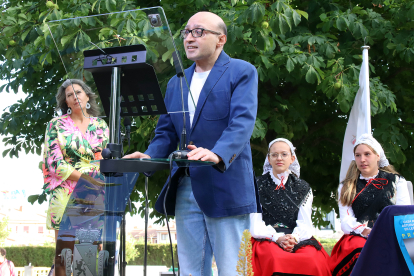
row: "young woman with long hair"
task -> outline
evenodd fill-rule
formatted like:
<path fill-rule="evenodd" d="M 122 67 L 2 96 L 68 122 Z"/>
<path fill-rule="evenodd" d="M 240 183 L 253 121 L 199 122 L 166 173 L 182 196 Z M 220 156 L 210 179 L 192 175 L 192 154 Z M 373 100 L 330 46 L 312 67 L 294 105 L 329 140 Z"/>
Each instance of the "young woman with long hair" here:
<path fill-rule="evenodd" d="M 331 254 L 330 267 L 333 275 L 350 275 L 357 259 L 369 235 L 374 224 L 382 210 L 387 206 L 392 205 L 410 205 L 410 199 L 406 181 L 389 163 L 381 146 L 375 138 L 368 134 L 363 134 L 356 142 L 354 146 L 354 159 L 351 163 L 345 178 L 338 187 L 339 208 L 341 223 L 341 227 L 344 234 L 342 238 L 336 244 Z"/>

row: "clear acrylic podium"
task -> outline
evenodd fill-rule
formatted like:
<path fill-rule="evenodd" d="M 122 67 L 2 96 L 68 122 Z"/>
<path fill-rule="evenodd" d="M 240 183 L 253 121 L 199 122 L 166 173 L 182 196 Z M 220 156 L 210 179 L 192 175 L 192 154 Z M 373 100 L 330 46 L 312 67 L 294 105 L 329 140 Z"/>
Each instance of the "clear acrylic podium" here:
<path fill-rule="evenodd" d="M 120 264 L 119 259 L 121 224 L 127 202 L 137 179 L 138 173 L 124 173 L 117 176 L 102 177 L 82 177 L 77 184 L 70 198 L 61 223 L 58 238 L 56 245 L 56 251 L 58 258 L 55 258 L 55 275 L 93 275 L 116 275 Z"/>
<path fill-rule="evenodd" d="M 138 172 L 123 172 L 121 173 L 106 173 L 111 176 L 98 175 L 94 177 L 84 176 L 78 182 L 69 200 L 61 223 L 56 247 L 55 270 L 56 275 L 97 276 L 111 276 L 125 273 L 120 250 L 122 249 L 122 224 L 128 200 L 137 180 Z M 124 171 L 138 171 L 142 172 L 169 169 L 170 159 L 131 159 L 115 160 L 100 160 L 101 163 L 109 162 L 105 170 L 112 168 L 116 171 L 119 162 Z M 212 162 L 180 160 L 174 164 L 181 167 L 198 166 L 212 166 Z"/>

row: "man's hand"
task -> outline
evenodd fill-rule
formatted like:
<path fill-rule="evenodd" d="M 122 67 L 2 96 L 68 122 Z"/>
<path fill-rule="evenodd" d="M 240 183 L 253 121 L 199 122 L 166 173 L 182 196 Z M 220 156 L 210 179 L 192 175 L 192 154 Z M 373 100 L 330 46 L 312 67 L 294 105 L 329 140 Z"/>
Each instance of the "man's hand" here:
<path fill-rule="evenodd" d="M 201 147 L 197 147 L 194 145 L 189 145 L 187 149 L 192 150 L 187 154 L 188 160 L 193 160 L 210 161 L 215 163 L 216 164 L 217 164 L 222 161 L 221 157 L 220 157 L 214 153 L 207 149 Z"/>
<path fill-rule="evenodd" d="M 150 156 L 140 152 L 137 151 L 133 153 L 128 155 L 126 155 L 122 158 L 133 158 L 137 159 L 142 158 L 150 159 L 151 158 Z"/>

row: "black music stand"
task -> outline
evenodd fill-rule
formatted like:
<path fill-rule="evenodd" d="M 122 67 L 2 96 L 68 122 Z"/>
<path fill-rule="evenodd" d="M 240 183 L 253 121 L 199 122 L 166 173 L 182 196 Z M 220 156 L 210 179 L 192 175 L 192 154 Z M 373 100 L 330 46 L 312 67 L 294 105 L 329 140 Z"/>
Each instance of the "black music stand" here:
<path fill-rule="evenodd" d="M 102 152 L 104 159 L 100 161 L 101 172 L 108 175 L 127 172 L 143 172 L 163 170 L 169 168 L 169 162 L 146 160 L 125 160 L 119 159 L 123 156 L 122 146 L 120 140 L 120 117 L 129 116 L 141 116 L 167 114 L 167 111 L 154 69 L 151 65 L 145 63 L 146 57 L 146 48 L 142 45 L 132 45 L 130 46 L 117 47 L 84 51 L 84 69 L 91 72 L 95 81 L 105 113 L 109 115 L 109 127 L 110 131 L 109 142 L 106 149 Z M 121 265 L 120 274 L 124 276 L 126 264 L 125 257 L 125 215 L 123 215 L 123 221 L 121 227 L 121 244 L 122 252 L 120 261 Z M 148 178 L 146 175 L 145 184 L 146 198 L 145 221 L 145 248 L 147 248 L 148 200 Z M 144 262 L 144 275 L 146 275 L 147 251 L 145 251 Z"/>
<path fill-rule="evenodd" d="M 91 72 L 93 76 L 106 114 L 110 114 L 112 92 L 110 82 L 114 66 L 122 69 L 120 81 L 122 84 L 120 91 L 121 100 L 120 105 L 121 108 L 120 113 L 120 117 L 129 116 L 158 115 L 167 113 L 163 98 L 154 69 L 151 65 L 145 63 L 146 55 L 146 48 L 142 45 L 133 45 L 129 46 L 106 48 L 102 50 L 98 49 L 84 51 L 85 60 L 84 63 L 84 69 Z"/>

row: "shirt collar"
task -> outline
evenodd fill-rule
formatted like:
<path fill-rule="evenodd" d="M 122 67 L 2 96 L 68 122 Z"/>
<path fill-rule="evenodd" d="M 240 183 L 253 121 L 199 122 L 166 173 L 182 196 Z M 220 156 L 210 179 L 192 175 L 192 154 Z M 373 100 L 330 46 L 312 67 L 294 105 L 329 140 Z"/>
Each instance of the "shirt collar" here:
<path fill-rule="evenodd" d="M 377 172 L 374 176 L 366 177 L 362 176 L 362 174 L 360 174 L 359 178 L 364 180 L 368 181 L 373 178 L 376 178 L 379 172 L 378 170 Z"/>
<path fill-rule="evenodd" d="M 286 184 L 288 177 L 291 172 L 289 169 L 288 170 L 280 174 L 277 174 L 277 178 L 273 173 L 273 171 L 271 171 L 269 172 L 272 179 L 274 183 L 278 186 L 281 184 L 281 180 L 283 176 L 283 184 Z"/>

